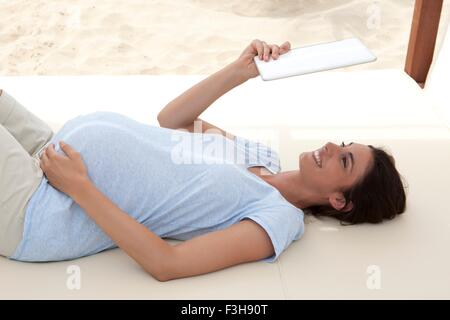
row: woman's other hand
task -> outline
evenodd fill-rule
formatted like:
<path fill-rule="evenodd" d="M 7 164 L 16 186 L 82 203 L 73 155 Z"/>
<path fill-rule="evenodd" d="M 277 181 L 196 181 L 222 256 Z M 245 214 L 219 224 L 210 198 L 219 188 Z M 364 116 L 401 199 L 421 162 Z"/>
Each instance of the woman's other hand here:
<path fill-rule="evenodd" d="M 236 65 L 237 64 L 245 79 L 250 79 L 255 77 L 259 75 L 256 65 L 253 58 L 257 55 L 259 60 L 269 61 L 270 56 L 276 60 L 280 55 L 284 54 L 290 50 L 290 43 L 287 41 L 280 46 L 273 44 L 269 46 L 266 42 L 255 39 L 250 44 L 243 52 L 240 56 L 236 61 Z"/>
<path fill-rule="evenodd" d="M 60 146 L 65 155 L 58 154 L 55 150 L 53 144 L 49 145 L 42 154 L 40 160 L 40 166 L 51 185 L 60 191 L 72 197 L 84 187 L 85 183 L 90 182 L 87 171 L 80 154 L 69 145 L 64 143 L 63 141 L 60 141 Z"/>

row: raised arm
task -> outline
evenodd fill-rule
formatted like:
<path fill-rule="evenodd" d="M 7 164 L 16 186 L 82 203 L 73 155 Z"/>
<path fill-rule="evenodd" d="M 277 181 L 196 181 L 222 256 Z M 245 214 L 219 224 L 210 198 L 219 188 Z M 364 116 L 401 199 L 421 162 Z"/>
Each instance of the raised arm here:
<path fill-rule="evenodd" d="M 207 78 L 198 83 L 165 106 L 159 113 L 157 118 L 161 126 L 175 129 L 185 127 L 192 124 L 198 117 L 205 110 L 215 101 L 224 94 L 233 88 L 247 81 L 240 71 L 239 64 L 235 61 Z"/>
<path fill-rule="evenodd" d="M 255 39 L 247 46 L 238 59 L 212 75 L 198 83 L 165 106 L 158 114 L 157 119 L 161 126 L 174 129 L 185 129 L 191 131 L 198 130 L 193 121 L 198 121 L 201 125 L 199 129 L 203 132 L 210 129 L 214 129 L 219 133 L 225 136 L 234 137 L 234 136 L 212 124 L 200 119 L 199 115 L 203 113 L 210 105 L 220 97 L 235 87 L 260 74 L 259 73 L 253 60 L 256 55 L 268 62 L 270 54 L 274 59 L 290 50 L 290 42 L 285 42 L 280 48 L 276 45 L 268 45 L 266 42 Z"/>

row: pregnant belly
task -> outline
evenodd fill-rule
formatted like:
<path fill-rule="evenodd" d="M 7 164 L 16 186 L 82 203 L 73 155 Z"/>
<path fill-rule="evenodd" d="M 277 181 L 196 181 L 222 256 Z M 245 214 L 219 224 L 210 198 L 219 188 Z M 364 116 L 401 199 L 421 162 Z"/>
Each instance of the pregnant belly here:
<path fill-rule="evenodd" d="M 55 142 L 62 139 L 80 153 L 88 171 L 89 177 L 99 190 L 123 210 L 142 223 L 143 216 L 157 210 L 158 206 L 170 200 L 170 192 L 188 178 L 184 169 L 179 165 L 174 165 L 171 159 L 170 149 L 171 139 L 167 132 L 158 127 L 146 125 L 119 114 L 107 112 L 101 112 L 79 117 L 67 123 L 54 137 Z M 197 175 L 196 170 L 203 170 L 200 168 L 189 170 L 189 174 Z"/>

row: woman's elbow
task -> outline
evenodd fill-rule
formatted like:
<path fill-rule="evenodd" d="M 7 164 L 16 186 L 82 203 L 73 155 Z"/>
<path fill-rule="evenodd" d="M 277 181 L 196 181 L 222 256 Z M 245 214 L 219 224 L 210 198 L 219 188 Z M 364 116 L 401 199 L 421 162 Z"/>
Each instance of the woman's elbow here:
<path fill-rule="evenodd" d="M 146 273 L 155 279 L 160 282 L 164 282 L 174 279 L 167 273 L 169 272 L 158 271 L 160 272 L 155 272 L 154 270 L 150 270 L 147 268 L 143 267 Z"/>
<path fill-rule="evenodd" d="M 176 278 L 174 273 L 171 270 L 169 261 L 167 261 L 164 265 L 154 266 L 155 265 L 150 266 L 144 265 L 146 264 L 141 264 L 141 267 L 151 276 L 155 279 L 160 282 L 165 282 Z"/>
<path fill-rule="evenodd" d="M 161 111 L 159 114 L 158 112 L 157 119 L 157 120 L 161 127 L 162 125 L 163 127 L 164 121 L 165 123 L 164 117 Z"/>
<path fill-rule="evenodd" d="M 172 280 L 172 278 L 165 274 L 158 274 L 160 275 L 155 275 L 153 276 L 157 281 L 162 282 L 166 282 L 170 280 Z"/>
<path fill-rule="evenodd" d="M 166 115 L 164 110 L 162 110 L 158 113 L 157 118 L 157 120 L 161 127 L 169 127 L 173 126 L 173 117 Z"/>

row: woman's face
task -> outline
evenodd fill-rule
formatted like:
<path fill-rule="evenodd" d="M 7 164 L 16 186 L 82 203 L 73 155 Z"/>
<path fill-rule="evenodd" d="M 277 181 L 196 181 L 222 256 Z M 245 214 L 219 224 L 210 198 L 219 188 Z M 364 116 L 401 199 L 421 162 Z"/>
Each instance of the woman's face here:
<path fill-rule="evenodd" d="M 373 157 L 371 149 L 367 145 L 355 143 L 351 143 L 343 146 L 329 142 L 321 148 L 317 149 L 319 152 L 319 159 L 320 166 L 316 163 L 314 151 L 301 153 L 299 157 L 300 176 L 304 185 L 310 190 L 316 192 L 321 195 L 327 196 L 334 192 L 348 189 L 356 183 L 359 179 L 363 177 L 372 164 Z"/>

